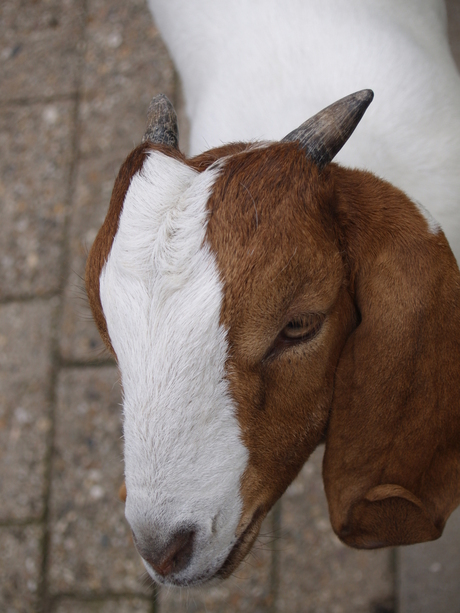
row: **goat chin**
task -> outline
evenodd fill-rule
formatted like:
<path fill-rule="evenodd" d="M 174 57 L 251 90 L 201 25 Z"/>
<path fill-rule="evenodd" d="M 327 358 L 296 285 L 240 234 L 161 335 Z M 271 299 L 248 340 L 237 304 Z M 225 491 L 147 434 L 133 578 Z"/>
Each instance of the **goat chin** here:
<path fill-rule="evenodd" d="M 279 142 L 240 142 L 217 147 L 188 159 L 179 151 L 176 115 L 165 95 L 153 98 L 143 142 L 130 153 L 117 176 L 108 213 L 87 259 L 86 284 L 92 311 L 102 337 L 118 361 L 123 387 L 126 496 L 126 514 L 137 547 L 151 576 L 163 584 L 184 586 L 230 575 L 252 546 L 264 518 L 319 443 L 326 441 L 323 476 L 333 530 L 349 546 L 367 548 L 408 544 L 438 539 L 450 514 L 460 502 L 460 272 L 441 225 L 458 251 L 459 217 L 452 204 L 460 192 L 460 143 L 450 135 L 460 132 L 460 83 L 446 45 L 442 4 L 434 0 L 322 2 L 266 0 L 262 12 L 259 3 L 151 0 L 156 18 L 181 73 L 192 122 L 192 149 L 199 149 L 198 133 L 212 144 L 223 138 L 285 137 Z M 368 89 L 333 102 L 337 94 L 368 78 L 379 101 L 357 128 L 374 95 Z M 342 161 L 368 167 L 396 183 L 396 187 L 367 171 L 345 168 L 332 161 L 343 148 Z M 323 102 L 334 103 L 304 122 L 305 114 Z M 318 40 L 331 43 L 320 58 Z M 422 202 L 415 203 L 398 186 Z"/>

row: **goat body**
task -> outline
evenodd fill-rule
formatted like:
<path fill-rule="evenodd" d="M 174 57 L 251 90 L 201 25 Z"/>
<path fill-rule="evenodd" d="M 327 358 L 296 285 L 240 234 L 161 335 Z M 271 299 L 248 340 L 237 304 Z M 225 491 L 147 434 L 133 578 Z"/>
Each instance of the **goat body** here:
<path fill-rule="evenodd" d="M 190 153 L 194 155 L 206 149 L 237 140 L 278 140 L 303 121 L 332 102 L 354 91 L 370 86 L 375 93 L 375 100 L 358 132 L 336 158 L 340 164 L 369 170 L 405 191 L 412 199 L 423 204 L 441 224 L 455 254 L 460 259 L 460 80 L 449 46 L 444 0 L 289 0 L 282 2 L 275 0 L 148 0 L 154 17 L 178 70 L 183 86 L 187 112 L 191 122 Z"/>
<path fill-rule="evenodd" d="M 368 172 L 341 167 L 331 161 L 355 128 L 371 99 L 370 92 L 360 92 L 332 105 L 295 130 L 279 142 L 235 143 L 215 148 L 188 159 L 178 150 L 174 111 L 164 96 L 153 100 L 144 142 L 128 156 L 116 180 L 108 213 L 89 255 L 86 276 L 88 296 L 102 338 L 118 360 L 123 384 L 126 497 L 126 515 L 149 574 L 160 583 L 185 586 L 229 575 L 248 552 L 269 509 L 289 485 L 317 445 L 325 440 L 324 480 L 333 530 L 347 545 L 368 548 L 421 542 L 439 537 L 450 514 L 460 502 L 460 271 L 439 224 L 397 188 Z M 309 6 L 315 16 L 326 3 L 268 2 L 227 3 L 229 38 L 218 37 L 214 55 L 207 46 L 208 26 L 201 32 L 197 15 L 169 40 L 173 55 L 182 53 L 182 40 L 194 40 L 205 60 L 195 98 L 188 96 L 192 119 L 212 142 L 226 137 L 225 124 L 236 130 L 229 137 L 279 137 L 286 114 L 268 129 L 251 123 L 264 105 L 271 109 L 267 76 L 260 75 L 263 92 L 256 113 L 246 106 L 224 64 L 217 84 L 210 68 L 236 36 L 242 36 L 240 59 L 246 56 L 248 40 L 234 22 L 233 5 L 251 14 L 253 5 L 266 7 L 273 27 L 281 28 L 276 12 Z M 406 102 L 397 121 L 372 132 L 365 119 L 350 143 L 350 159 L 384 163 L 402 152 L 402 139 L 393 148 L 387 132 L 401 125 L 402 115 L 410 115 Z M 417 22 L 426 23 L 423 11 L 432 13 L 436 43 L 426 43 L 427 52 L 443 58 L 440 3 L 418 2 Z M 405 13 L 395 2 L 343 2 L 357 20 L 357 6 L 369 5 L 362 15 L 384 18 L 390 4 L 392 29 Z M 206 119 L 203 109 L 218 92 L 235 95 Z M 171 0 L 162 7 L 152 0 L 160 27 L 165 27 L 169 9 L 178 10 L 178 2 Z M 426 134 L 420 142 L 431 148 L 430 176 L 436 183 L 434 145 Z M 278 30 L 263 29 L 263 36 L 282 46 Z M 203 3 L 213 24 L 214 6 L 223 11 L 223 2 Z M 401 22 L 401 32 L 411 32 L 413 48 L 418 29 Z M 187 14 L 188 1 L 177 14 L 185 20 Z M 421 117 L 425 102 L 412 113 Z M 342 48 L 331 34 L 330 45 Z M 227 76 L 235 89 L 221 83 Z M 300 29 L 297 16 L 292 36 Z"/>

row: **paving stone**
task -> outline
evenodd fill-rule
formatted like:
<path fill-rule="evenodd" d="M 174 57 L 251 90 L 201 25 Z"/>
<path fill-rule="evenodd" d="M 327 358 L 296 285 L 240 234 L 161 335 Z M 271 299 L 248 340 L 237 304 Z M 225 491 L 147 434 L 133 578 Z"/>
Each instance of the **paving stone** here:
<path fill-rule="evenodd" d="M 68 599 L 61 600 L 53 609 L 53 613 L 150 613 L 152 610 L 152 601 L 136 598 L 120 598 L 118 599 L 106 599 L 99 601 L 79 601 Z"/>
<path fill-rule="evenodd" d="M 400 572 L 399 585 L 399 613 L 460 613 L 460 507 L 450 517 L 441 538 L 435 541 L 402 548 L 398 552 L 398 564 Z"/>
<path fill-rule="evenodd" d="M 129 78 L 145 76 L 151 87 L 157 88 L 167 82 L 172 86 L 173 71 L 171 62 L 146 3 L 142 0 L 131 0 L 128 4 L 122 0 L 89 0 L 87 36 L 87 45 L 85 57 L 85 73 L 84 88 L 92 90 L 98 89 L 102 80 L 109 75 L 125 75 Z"/>
<path fill-rule="evenodd" d="M 48 398 L 51 369 L 51 337 L 52 321 L 57 304 L 57 300 L 45 301 L 38 300 L 28 303 L 13 303 L 0 306 L 0 521 L 21 520 L 40 516 L 43 510 L 44 460 L 47 451 L 48 433 L 51 425 L 48 414 Z"/>
<path fill-rule="evenodd" d="M 40 545 L 42 537 L 42 530 L 39 526 L 32 525 L 17 527 L 0 527 L 0 549 L 2 553 L 0 557 L 0 610 L 4 613 L 31 613 L 35 611 L 36 601 L 36 595 L 40 578 L 41 560 Z"/>
<path fill-rule="evenodd" d="M 81 110 L 82 126 L 81 149 L 83 157 L 110 153 L 117 159 L 119 165 L 128 154 L 140 141 L 144 131 L 148 106 L 152 97 L 161 92 L 172 98 L 174 91 L 174 71 L 164 45 L 155 27 L 144 0 L 133 0 L 128 3 L 123 0 L 118 0 L 109 3 L 104 0 L 91 0 L 89 6 L 87 45 L 83 78 L 83 97 Z"/>
<path fill-rule="evenodd" d="M 114 162 L 109 156 L 103 155 L 95 159 L 82 160 L 79 166 L 75 198 L 70 225 L 70 271 L 64 295 L 64 305 L 60 339 L 61 354 L 64 359 L 74 361 L 106 360 L 111 356 L 105 349 L 93 320 L 85 292 L 84 279 L 86 261 L 89 250 L 106 215 L 115 178 L 119 168 L 118 162 Z"/>
<path fill-rule="evenodd" d="M 279 542 L 280 570 L 278 609 L 280 613 L 355 613 L 382 610 L 392 611 L 393 582 L 389 550 L 361 551 L 348 548 L 340 542 L 331 529 L 321 475 L 323 448 L 319 448 L 308 461 L 298 477 L 288 489 L 282 501 L 282 537 Z"/>
<path fill-rule="evenodd" d="M 261 535 L 248 556 L 232 576 L 224 581 L 195 588 L 183 589 L 161 589 L 159 599 L 159 608 L 161 613 L 175 613 L 179 611 L 186 613 L 233 613 L 237 611 L 243 613 L 263 613 L 268 612 L 273 604 L 273 593 L 270 583 L 272 576 L 272 552 L 271 541 L 273 540 L 272 519 L 269 515 L 261 529 Z"/>
<path fill-rule="evenodd" d="M 66 208 L 66 202 L 72 144 L 72 124 L 73 102 L 54 102 L 49 104 L 38 104 L 26 107 L 10 107 L 0 109 L 0 204 L 2 212 L 2 223 L 0 227 L 0 298 L 5 299 L 56 291 L 60 282 L 61 245 Z"/>
<path fill-rule="evenodd" d="M 115 367 L 67 369 L 61 372 L 58 383 L 58 397 L 56 413 L 56 437 L 51 500 L 51 513 L 50 592 L 55 593 L 99 594 L 108 592 L 121 593 L 148 593 L 149 589 L 142 582 L 146 573 L 132 542 L 130 530 L 124 518 L 124 506 L 118 499 L 117 493 L 123 478 L 121 412 L 121 394 L 117 383 L 118 373 Z"/>
<path fill-rule="evenodd" d="M 2 85 L 0 92 L 0 100 L 68 94 L 75 91 L 79 60 L 76 47 L 82 33 L 83 20 L 82 16 L 84 0 L 42 0 L 35 2 L 20 0 L 3 0 L 0 4 L 0 81 Z"/>

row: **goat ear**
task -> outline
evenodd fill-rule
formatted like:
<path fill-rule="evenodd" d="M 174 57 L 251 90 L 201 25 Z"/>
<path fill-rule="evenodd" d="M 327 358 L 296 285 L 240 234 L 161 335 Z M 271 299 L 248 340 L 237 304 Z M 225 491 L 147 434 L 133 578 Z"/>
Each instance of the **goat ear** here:
<path fill-rule="evenodd" d="M 354 195 L 340 212 L 354 286 L 354 298 L 362 320 L 347 340 L 336 370 L 334 395 L 326 440 L 323 474 L 333 530 L 347 544 L 361 549 L 417 543 L 438 538 L 449 515 L 460 502 L 460 272 L 442 231 L 426 221 L 415 205 L 395 188 L 373 179 L 378 192 L 364 194 L 364 181 L 353 186 Z"/>

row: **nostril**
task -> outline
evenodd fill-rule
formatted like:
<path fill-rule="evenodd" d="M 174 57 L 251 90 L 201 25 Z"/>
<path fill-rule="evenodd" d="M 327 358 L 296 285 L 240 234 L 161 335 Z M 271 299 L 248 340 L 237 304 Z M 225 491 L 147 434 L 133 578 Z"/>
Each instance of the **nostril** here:
<path fill-rule="evenodd" d="M 140 552 L 142 556 L 158 574 L 164 577 L 182 570 L 188 565 L 192 557 L 195 533 L 195 530 L 182 530 L 175 533 L 166 546 L 157 551 Z"/>

